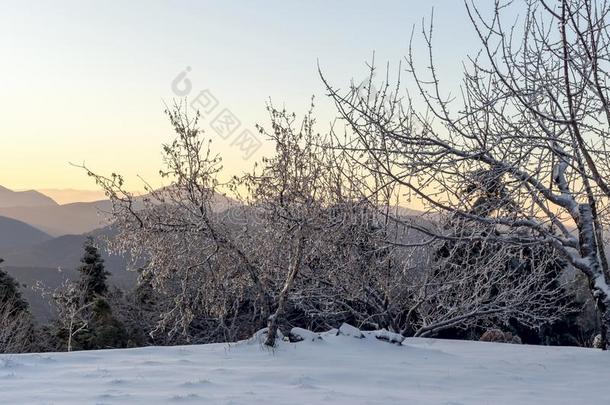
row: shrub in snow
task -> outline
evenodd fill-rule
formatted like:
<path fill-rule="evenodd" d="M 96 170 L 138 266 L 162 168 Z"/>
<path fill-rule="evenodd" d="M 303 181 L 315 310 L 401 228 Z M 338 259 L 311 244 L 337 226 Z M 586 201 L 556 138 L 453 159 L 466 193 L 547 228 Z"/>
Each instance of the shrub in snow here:
<path fill-rule="evenodd" d="M 337 335 L 343 335 L 361 339 L 365 337 L 359 329 L 353 326 L 346 323 L 343 323 L 337 332 Z"/>
<path fill-rule="evenodd" d="M 260 344 L 264 344 L 268 334 L 268 328 L 264 328 L 254 333 L 254 335 L 246 341 L 250 344 L 255 343 Z M 280 330 L 277 331 L 276 341 L 279 340 L 283 340 L 284 336 Z"/>
<path fill-rule="evenodd" d="M 488 342 L 504 342 L 504 333 L 498 329 L 488 329 L 487 331 L 483 333 L 479 340 L 481 341 Z"/>
<path fill-rule="evenodd" d="M 509 343 L 518 344 L 522 344 L 522 342 L 521 338 L 517 335 L 512 335 L 512 337 Z"/>
<path fill-rule="evenodd" d="M 522 342 L 520 336 L 514 335 L 510 332 L 504 332 L 498 329 L 493 328 L 488 330 L 480 337 L 479 341 L 490 342 L 510 343 L 517 344 L 521 344 Z"/>
<path fill-rule="evenodd" d="M 322 340 L 321 336 L 317 333 L 302 328 L 296 327 L 292 328 L 288 336 L 289 341 L 293 342 L 308 341 L 313 341 Z"/>
<path fill-rule="evenodd" d="M 597 334 L 594 338 L 592 344 L 593 348 L 602 349 L 603 349 L 602 337 L 601 334 Z"/>
<path fill-rule="evenodd" d="M 405 337 L 398 333 L 396 333 L 390 332 L 385 329 L 383 329 L 375 332 L 375 337 L 380 340 L 386 341 L 390 343 L 393 343 L 400 344 L 404 341 Z"/>

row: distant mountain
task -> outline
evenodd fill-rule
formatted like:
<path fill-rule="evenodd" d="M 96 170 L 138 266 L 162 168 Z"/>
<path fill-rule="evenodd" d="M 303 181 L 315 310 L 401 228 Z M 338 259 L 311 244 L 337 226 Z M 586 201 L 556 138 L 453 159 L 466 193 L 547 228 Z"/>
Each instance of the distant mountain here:
<path fill-rule="evenodd" d="M 51 198 L 37 191 L 32 190 L 24 191 L 13 191 L 7 188 L 0 186 L 0 207 L 34 207 L 57 206 L 58 204 Z"/>
<path fill-rule="evenodd" d="M 49 298 L 44 296 L 42 291 L 36 288 L 38 286 L 49 292 L 54 290 L 60 286 L 65 279 L 78 280 L 78 275 L 76 270 L 62 271 L 56 268 L 28 268 L 7 266 L 3 263 L 1 268 L 18 281 L 21 286 L 20 290 L 30 306 L 30 310 L 36 320 L 44 322 L 52 318 L 52 309 L 50 303 Z"/>
<path fill-rule="evenodd" d="M 21 285 L 21 291 L 28 302 L 32 313 L 36 320 L 43 322 L 51 318 L 52 312 L 51 306 L 48 298 L 43 296 L 43 290 L 34 287 L 39 287 L 48 292 L 55 290 L 67 279 L 74 281 L 78 280 L 79 274 L 75 267 L 71 268 L 35 267 L 16 267 L 3 264 L 2 269 L 8 273 L 18 281 Z M 123 270 L 111 274 L 108 280 L 110 285 L 116 286 L 126 289 L 132 288 L 136 284 L 137 274 Z"/>
<path fill-rule="evenodd" d="M 51 198 L 59 204 L 68 204 L 78 202 L 93 202 L 106 199 L 105 193 L 101 190 L 89 190 L 67 189 L 38 189 L 38 191 Z"/>
<path fill-rule="evenodd" d="M 72 234 L 82 234 L 109 225 L 107 213 L 111 212 L 112 206 L 110 200 L 101 200 L 92 202 L 81 202 L 61 205 L 39 206 L 22 206 L 0 207 L 0 215 L 27 223 L 53 236 L 58 236 Z M 217 193 L 213 203 L 213 210 L 217 212 L 225 209 L 236 202 L 229 198 Z M 136 198 L 136 209 L 140 206 L 138 202 L 146 196 Z"/>
<path fill-rule="evenodd" d="M 53 238 L 50 235 L 23 222 L 9 218 L 0 216 L 0 257 L 2 257 L 4 253 L 23 248 L 47 241 Z"/>
<path fill-rule="evenodd" d="M 46 267 L 68 269 L 77 267 L 83 252 L 83 245 L 87 235 L 63 235 L 20 250 L 15 250 L 3 255 L 5 265 L 9 266 L 24 267 L 35 267 L 39 268 Z M 124 270 L 126 266 L 126 262 L 123 258 L 108 254 L 102 250 L 102 257 L 105 261 L 107 270 L 115 273 Z"/>
<path fill-rule="evenodd" d="M 39 320 L 44 320 L 50 318 L 51 312 L 48 300 L 43 297 L 41 291 L 32 289 L 38 282 L 47 290 L 52 290 L 60 286 L 65 279 L 77 280 L 79 276 L 77 271 L 83 252 L 83 245 L 87 235 L 63 235 L 22 249 L 18 249 L 2 255 L 4 261 L 0 266 L 10 274 L 20 283 L 26 285 L 22 290 L 31 307 L 34 316 Z M 127 262 L 124 258 L 108 254 L 102 247 L 101 255 L 105 262 L 106 269 L 110 272 L 109 283 L 128 290 L 136 284 L 137 274 L 126 270 Z M 112 232 L 108 227 L 91 233 L 96 237 L 108 236 Z"/>
<path fill-rule="evenodd" d="M 0 215 L 18 220 L 29 224 L 53 236 L 57 236 L 69 234 L 82 234 L 104 226 L 108 224 L 102 212 L 109 212 L 111 209 L 111 204 L 108 200 L 94 202 L 84 203 L 75 203 L 63 205 L 4 207 L 0 207 Z"/>

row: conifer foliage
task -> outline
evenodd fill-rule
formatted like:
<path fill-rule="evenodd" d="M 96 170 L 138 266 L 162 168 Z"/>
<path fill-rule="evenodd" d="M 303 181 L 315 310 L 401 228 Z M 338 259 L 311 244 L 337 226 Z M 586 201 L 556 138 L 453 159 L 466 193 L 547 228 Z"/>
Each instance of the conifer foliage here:
<path fill-rule="evenodd" d="M 77 350 L 101 349 L 126 347 L 128 339 L 124 326 L 114 317 L 109 301 L 110 295 L 107 279 L 110 274 L 104 267 L 104 262 L 92 237 L 88 237 L 84 244 L 84 251 L 79 269 L 80 277 L 78 283 L 66 282 L 62 288 L 53 295 L 59 316 L 56 336 L 61 341 L 65 341 L 68 351 Z"/>
<path fill-rule="evenodd" d="M 0 268 L 0 353 L 12 353 L 26 351 L 30 350 L 33 345 L 32 338 L 33 326 L 28 303 L 22 296 L 17 281 L 7 273 Z"/>
<path fill-rule="evenodd" d="M 104 261 L 101 257 L 97 248 L 94 244 L 93 238 L 89 236 L 86 240 L 84 246 L 84 254 L 81 260 L 81 264 L 78 270 L 81 274 L 80 281 L 80 288 L 83 294 L 83 297 L 86 303 L 90 302 L 97 296 L 103 296 L 108 293 L 107 278 L 110 273 L 104 269 Z"/>

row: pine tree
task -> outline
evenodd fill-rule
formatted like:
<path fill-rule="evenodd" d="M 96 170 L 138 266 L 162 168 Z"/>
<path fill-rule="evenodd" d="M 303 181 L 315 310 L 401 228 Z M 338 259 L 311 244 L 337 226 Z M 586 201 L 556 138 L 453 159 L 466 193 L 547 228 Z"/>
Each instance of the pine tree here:
<path fill-rule="evenodd" d="M 54 294 L 55 300 L 60 317 L 55 335 L 62 341 L 66 340 L 68 349 L 84 350 L 126 347 L 128 338 L 127 334 L 123 326 L 113 315 L 111 306 L 109 302 L 111 295 L 107 282 L 107 278 L 110 273 L 104 269 L 104 261 L 94 244 L 93 237 L 88 237 L 84 244 L 84 251 L 79 268 L 80 276 L 78 283 L 69 282 L 61 289 Z"/>
<path fill-rule="evenodd" d="M 91 333 L 88 337 L 87 348 L 92 349 L 123 348 L 128 346 L 129 336 L 123 324 L 114 317 L 112 309 L 106 298 L 98 297 L 94 302 L 92 310 L 93 318 L 91 322 Z"/>
<path fill-rule="evenodd" d="M 94 245 L 93 238 L 88 236 L 84 244 L 85 253 L 81 259 L 81 265 L 78 269 L 80 273 L 80 286 L 83 293 L 83 298 L 86 303 L 92 302 L 97 296 L 103 296 L 108 293 L 107 278 L 110 273 L 104 269 L 104 261 L 101 257 L 98 250 Z"/>
<path fill-rule="evenodd" d="M 0 305 L 10 303 L 15 311 L 28 311 L 29 307 L 27 301 L 23 298 L 19 289 L 19 285 L 17 281 L 7 273 L 0 268 Z M 0 258 L 0 264 L 4 260 Z"/>
<path fill-rule="evenodd" d="M 93 238 L 89 236 L 84 243 L 84 252 L 79 269 L 80 275 L 80 294 L 82 294 L 82 304 L 91 305 L 87 310 L 90 318 L 87 332 L 82 335 L 80 341 L 83 349 L 98 349 L 122 347 L 126 347 L 127 341 L 127 334 L 122 324 L 116 320 L 112 313 L 112 309 L 109 303 L 109 289 L 106 278 L 111 274 L 105 270 L 104 261 L 94 243 Z"/>

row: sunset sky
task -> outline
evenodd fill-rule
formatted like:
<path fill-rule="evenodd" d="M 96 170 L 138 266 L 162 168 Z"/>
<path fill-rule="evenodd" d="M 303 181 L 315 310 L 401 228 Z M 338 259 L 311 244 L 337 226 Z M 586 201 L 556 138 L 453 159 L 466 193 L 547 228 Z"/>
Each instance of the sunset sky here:
<path fill-rule="evenodd" d="M 441 76 L 452 87 L 459 81 L 460 61 L 478 48 L 474 31 L 467 21 L 463 3 L 457 0 L 411 0 L 374 2 L 364 1 L 231 1 L 119 1 L 88 2 L 76 1 L 36 1 L 2 2 L 0 9 L 0 185 L 15 189 L 40 188 L 96 189 L 90 178 L 68 163 L 85 163 L 100 173 L 120 172 L 130 179 L 129 187 L 139 189 L 136 174 L 156 182 L 160 161 L 160 145 L 173 137 L 164 113 L 164 104 L 177 97 L 170 83 L 189 66 L 187 77 L 192 87 L 187 97 L 192 98 L 205 89 L 218 101 L 217 106 L 202 126 L 215 141 L 215 149 L 222 154 L 228 172 L 239 173 L 271 149 L 266 144 L 247 160 L 233 142 L 239 131 L 253 127 L 255 123 L 266 124 L 265 103 L 268 99 L 300 114 L 305 112 L 311 95 L 317 95 L 318 130 L 325 131 L 334 115 L 317 73 L 317 59 L 332 84 L 345 88 L 351 79 L 362 80 L 367 74 L 365 63 L 375 50 L 378 65 L 389 61 L 394 68 L 406 53 L 412 27 L 435 8 L 435 41 Z M 217 136 L 208 124 L 225 107 L 242 123 L 236 133 L 226 139 Z M 421 53 L 422 67 L 426 56 Z"/>

